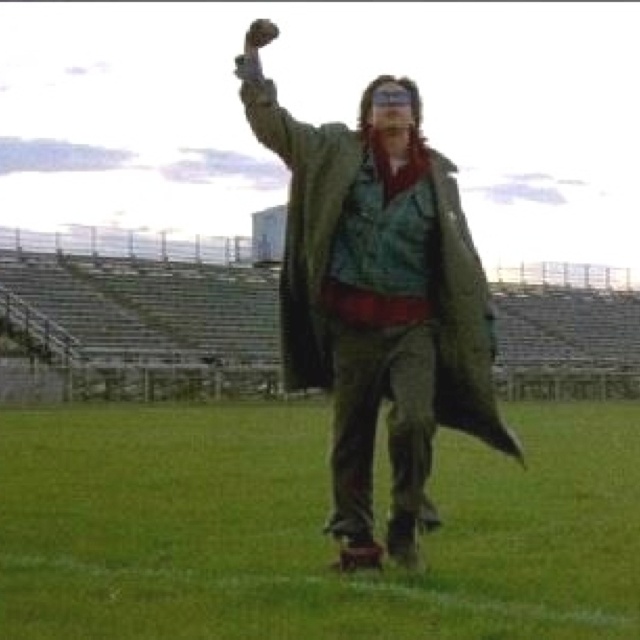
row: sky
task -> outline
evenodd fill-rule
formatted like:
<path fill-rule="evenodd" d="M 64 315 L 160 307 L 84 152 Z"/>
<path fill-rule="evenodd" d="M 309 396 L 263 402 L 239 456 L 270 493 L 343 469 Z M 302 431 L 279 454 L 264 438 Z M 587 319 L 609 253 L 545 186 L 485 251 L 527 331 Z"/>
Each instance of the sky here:
<path fill-rule="evenodd" d="M 369 81 L 383 73 L 409 76 L 419 84 L 424 105 L 424 132 L 430 143 L 457 164 L 463 207 L 485 265 L 509 265 L 524 261 L 576 262 L 639 269 L 640 191 L 636 185 L 636 155 L 640 145 L 640 93 L 637 89 L 637 62 L 640 58 L 640 3 L 295 2 L 111 2 L 1 2 L 0 7 L 0 226 L 52 231 L 74 225 L 106 225 L 142 231 L 166 231 L 176 236 L 251 236 L 253 213 L 286 202 L 289 174 L 279 159 L 255 140 L 243 113 L 233 59 L 242 51 L 244 33 L 254 18 L 269 18 L 280 27 L 280 37 L 262 51 L 264 72 L 277 83 L 280 103 L 298 119 L 315 125 L 338 120 L 355 128 L 360 95 Z"/>

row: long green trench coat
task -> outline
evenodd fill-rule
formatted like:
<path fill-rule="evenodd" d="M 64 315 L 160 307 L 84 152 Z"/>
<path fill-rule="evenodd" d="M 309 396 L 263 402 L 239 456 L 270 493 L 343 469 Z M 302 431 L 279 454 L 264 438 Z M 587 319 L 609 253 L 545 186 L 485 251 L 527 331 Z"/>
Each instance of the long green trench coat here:
<path fill-rule="evenodd" d="M 326 273 L 333 239 L 342 210 L 343 201 L 362 163 L 362 145 L 358 133 L 337 122 L 317 127 L 297 120 L 278 103 L 275 84 L 270 80 L 260 83 L 243 82 L 240 93 L 248 122 L 257 139 L 281 158 L 291 172 L 284 255 L 280 284 L 280 316 L 284 387 L 287 392 L 315 388 L 331 389 L 333 382 L 328 320 L 318 303 L 322 280 Z M 491 298 L 486 276 L 471 238 L 461 204 L 457 182 L 451 174 L 458 170 L 453 163 L 437 151 L 432 150 L 432 174 L 439 218 L 440 240 L 437 271 L 436 306 L 438 311 L 436 392 L 435 411 L 437 423 L 474 435 L 491 446 L 523 461 L 523 452 L 517 437 L 500 417 L 493 387 L 490 333 L 487 329 L 487 316 L 491 314 Z"/>

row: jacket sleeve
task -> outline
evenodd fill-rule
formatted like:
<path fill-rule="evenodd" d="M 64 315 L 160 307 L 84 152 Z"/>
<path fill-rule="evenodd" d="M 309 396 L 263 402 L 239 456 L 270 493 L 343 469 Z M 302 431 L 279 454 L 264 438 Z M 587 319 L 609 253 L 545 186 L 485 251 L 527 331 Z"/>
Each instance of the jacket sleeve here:
<path fill-rule="evenodd" d="M 236 76 L 241 79 L 240 97 L 244 105 L 246 118 L 254 134 L 259 142 L 279 156 L 290 169 L 304 163 L 318 142 L 321 135 L 321 129 L 295 119 L 278 103 L 276 86 L 272 80 L 264 78 L 259 60 L 253 60 L 242 55 L 236 57 Z"/>

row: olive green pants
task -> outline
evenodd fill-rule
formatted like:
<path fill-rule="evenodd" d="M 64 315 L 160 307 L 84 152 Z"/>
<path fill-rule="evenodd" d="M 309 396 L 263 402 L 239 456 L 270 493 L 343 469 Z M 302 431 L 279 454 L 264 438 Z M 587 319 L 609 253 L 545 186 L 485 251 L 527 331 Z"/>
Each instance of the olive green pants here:
<path fill-rule="evenodd" d="M 333 511 L 325 530 L 337 536 L 355 536 L 368 532 L 373 533 L 374 524 L 373 503 L 373 472 L 377 421 L 382 401 L 387 396 L 392 402 L 387 418 L 388 450 L 392 475 L 391 482 L 390 517 L 402 511 L 412 512 L 428 529 L 439 525 L 438 514 L 424 491 L 432 466 L 432 440 L 436 430 L 433 410 L 435 357 L 433 323 L 427 322 L 412 326 L 370 330 L 355 329 L 336 323 L 333 328 L 332 345 L 334 364 L 334 416 L 330 464 L 332 477 Z"/>

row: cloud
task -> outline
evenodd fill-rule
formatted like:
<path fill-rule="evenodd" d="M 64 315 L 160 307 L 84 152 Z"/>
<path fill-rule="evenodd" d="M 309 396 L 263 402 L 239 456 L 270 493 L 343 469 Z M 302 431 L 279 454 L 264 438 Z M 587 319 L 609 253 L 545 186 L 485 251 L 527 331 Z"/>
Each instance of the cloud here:
<path fill-rule="evenodd" d="M 79 66 L 77 65 L 65 68 L 64 72 L 66 75 L 77 76 L 83 76 L 88 75 L 94 73 L 102 73 L 106 72 L 109 68 L 108 64 L 104 62 L 98 62 L 93 64 L 85 66 Z"/>
<path fill-rule="evenodd" d="M 568 202 L 558 189 L 546 187 L 537 187 L 522 183 L 513 182 L 484 187 L 478 187 L 466 189 L 466 191 L 477 192 L 482 192 L 490 200 L 498 204 L 513 204 L 518 200 L 522 200 L 544 204 L 555 205 L 562 205 Z"/>
<path fill-rule="evenodd" d="M 581 186 L 585 187 L 589 186 L 585 181 L 576 179 L 558 179 L 560 180 L 556 180 L 557 184 L 571 186 Z"/>
<path fill-rule="evenodd" d="M 527 172 L 529 173 L 515 174 L 506 174 L 505 178 L 506 177 L 511 180 L 519 182 L 546 181 L 554 181 L 554 177 L 550 175 L 545 173 Z"/>
<path fill-rule="evenodd" d="M 289 179 L 289 174 L 283 165 L 276 161 L 257 159 L 247 155 L 232 151 L 209 149 L 183 148 L 179 151 L 189 157 L 162 167 L 160 172 L 168 180 L 177 182 L 198 183 L 212 183 L 216 178 L 225 177 L 240 177 L 249 181 L 253 187 L 262 190 L 280 189 L 287 184 Z"/>
<path fill-rule="evenodd" d="M 222 177 L 231 178 L 236 177 L 246 180 L 250 187 L 260 190 L 280 189 L 288 184 L 289 176 L 285 167 L 276 161 L 258 159 L 237 152 L 207 149 L 183 148 L 179 150 L 183 157 L 177 161 L 160 167 L 131 163 L 138 156 L 130 150 L 112 149 L 54 139 L 27 139 L 16 137 L 0 137 L 0 176 L 16 173 L 35 172 L 42 173 L 88 171 L 104 171 L 122 169 L 157 170 L 168 181 L 195 184 L 209 184 Z"/>
<path fill-rule="evenodd" d="M 544 173 L 523 173 L 521 174 L 507 174 L 506 177 L 513 181 L 522 182 L 547 182 L 559 185 L 574 186 L 589 186 L 584 180 L 569 178 L 554 178 L 552 175 Z"/>
<path fill-rule="evenodd" d="M 556 180 L 551 175 L 543 173 L 523 173 L 521 174 L 506 174 L 503 180 L 491 185 L 468 187 L 463 190 L 467 192 L 478 192 L 484 194 L 487 199 L 495 203 L 511 205 L 519 201 L 525 201 L 555 206 L 567 204 L 567 200 L 557 185 L 585 185 L 579 180 Z"/>
<path fill-rule="evenodd" d="M 38 172 L 102 171 L 122 168 L 127 162 L 135 157 L 134 153 L 124 150 L 111 149 L 82 144 L 75 144 L 64 140 L 46 139 L 27 139 L 16 137 L 0 137 L 0 175 L 7 175 L 13 173 Z"/>
<path fill-rule="evenodd" d="M 65 74 L 75 76 L 81 76 L 90 73 L 90 68 L 74 66 L 65 69 Z"/>

